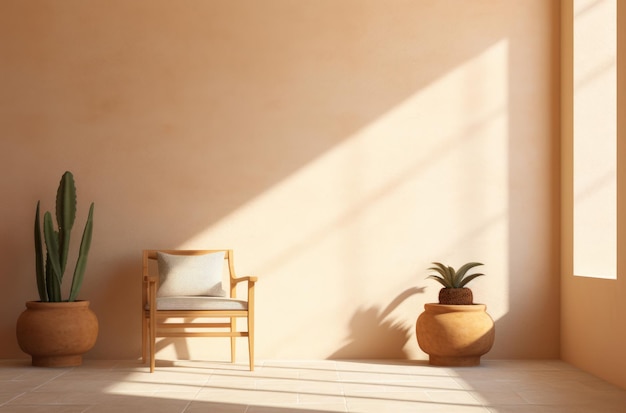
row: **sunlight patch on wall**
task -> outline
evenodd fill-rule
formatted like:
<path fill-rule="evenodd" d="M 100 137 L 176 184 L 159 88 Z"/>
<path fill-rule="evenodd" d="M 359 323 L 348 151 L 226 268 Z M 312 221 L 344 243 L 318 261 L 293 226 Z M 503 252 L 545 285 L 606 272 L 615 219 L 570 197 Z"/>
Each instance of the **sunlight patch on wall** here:
<path fill-rule="evenodd" d="M 307 345 L 308 357 L 327 356 L 344 338 L 352 317 L 359 308 L 371 308 L 379 312 L 402 291 L 423 286 L 426 292 L 411 299 L 411 305 L 395 310 L 394 319 L 406 320 L 407 326 L 414 325 L 417 308 L 436 299 L 438 287 L 425 279 L 431 261 L 444 261 L 455 267 L 469 261 L 482 261 L 490 275 L 489 283 L 477 280 L 472 285 L 478 301 L 489 301 L 491 315 L 497 319 L 508 312 L 508 261 L 509 251 L 508 190 L 509 165 L 508 100 L 508 43 L 503 40 L 468 60 L 401 102 L 316 159 L 187 242 L 181 248 L 219 243 L 235 247 L 238 255 L 258 264 L 259 291 L 271 291 L 272 302 L 259 302 L 263 307 L 258 323 L 293 317 L 292 328 L 272 332 L 270 356 L 295 357 Z M 319 330 L 324 330 L 325 339 L 311 348 Z M 293 314 L 285 314 L 285 308 L 294 309 Z"/>
<path fill-rule="evenodd" d="M 617 30 L 616 0 L 574 0 L 574 160 L 574 275 L 602 278 L 616 278 L 617 252 L 617 112 L 616 98 L 617 88 L 616 63 Z"/>

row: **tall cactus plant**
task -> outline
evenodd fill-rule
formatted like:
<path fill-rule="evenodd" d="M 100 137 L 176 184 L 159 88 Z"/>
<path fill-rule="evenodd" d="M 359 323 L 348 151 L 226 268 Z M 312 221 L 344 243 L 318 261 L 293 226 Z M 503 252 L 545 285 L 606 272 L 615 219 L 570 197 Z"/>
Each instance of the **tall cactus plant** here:
<path fill-rule="evenodd" d="M 57 228 L 55 229 L 51 213 L 46 211 L 43 218 L 43 242 L 40 218 L 40 202 L 37 203 L 34 233 L 35 242 L 36 278 L 40 302 L 62 302 L 62 284 L 67 264 L 69 252 L 71 231 L 75 220 L 77 199 L 74 179 L 71 172 L 67 171 L 63 175 L 57 191 L 56 202 L 56 214 Z M 74 270 L 69 296 L 66 301 L 75 301 L 82 284 L 92 237 L 93 227 L 93 217 L 94 203 L 91 203 L 87 220 L 84 228 L 76 264 Z M 44 257 L 44 242 L 46 247 Z"/>

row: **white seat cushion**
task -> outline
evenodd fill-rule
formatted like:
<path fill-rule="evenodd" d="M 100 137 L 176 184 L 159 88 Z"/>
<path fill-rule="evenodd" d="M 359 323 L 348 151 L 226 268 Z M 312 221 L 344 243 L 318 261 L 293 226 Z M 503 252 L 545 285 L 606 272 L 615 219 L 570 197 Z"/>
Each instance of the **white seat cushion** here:
<path fill-rule="evenodd" d="M 172 297 L 157 297 L 157 310 L 248 310 L 248 301 L 221 297 L 193 296 L 174 296 Z"/>

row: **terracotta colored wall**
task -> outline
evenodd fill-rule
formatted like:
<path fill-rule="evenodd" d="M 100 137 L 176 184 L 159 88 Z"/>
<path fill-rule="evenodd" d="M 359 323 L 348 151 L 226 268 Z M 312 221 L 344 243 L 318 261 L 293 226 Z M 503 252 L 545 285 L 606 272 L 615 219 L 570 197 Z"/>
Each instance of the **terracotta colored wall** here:
<path fill-rule="evenodd" d="M 174 247 L 234 247 L 240 274 L 258 274 L 258 358 L 399 357 L 422 358 L 412 330 L 424 303 L 436 300 L 438 285 L 425 278 L 430 261 L 443 261 L 456 266 L 470 260 L 481 260 L 488 275 L 472 283 L 477 301 L 486 303 L 497 322 L 496 343 L 489 358 L 559 357 L 558 93 L 558 1 L 405 1 L 241 1 L 34 1 L 8 0 L 0 3 L 0 127 L 2 132 L 0 227 L 0 357 L 24 357 L 14 339 L 14 323 L 26 300 L 35 299 L 31 230 L 36 200 L 51 209 L 58 179 L 66 168 L 76 175 L 82 224 L 89 200 L 96 203 L 94 241 L 82 297 L 90 300 L 102 324 L 98 342 L 89 358 L 133 358 L 139 356 L 140 249 Z M 227 343 L 163 341 L 159 357 L 222 357 Z"/>
<path fill-rule="evenodd" d="M 564 1 L 563 6 L 563 129 L 563 188 L 562 241 L 562 359 L 620 386 L 626 389 L 626 361 L 623 350 L 626 346 L 626 330 L 623 325 L 626 314 L 626 279 L 624 279 L 623 269 L 626 263 L 622 254 L 626 223 L 622 216 L 624 197 L 624 182 L 626 175 L 623 162 L 626 158 L 626 147 L 623 143 L 625 103 L 626 94 L 623 88 L 618 88 L 618 240 L 617 280 L 608 280 L 573 276 L 573 220 L 572 157 L 572 86 L 571 57 L 572 53 L 571 22 L 572 10 L 571 1 Z M 624 24 L 618 25 L 618 84 L 622 84 L 626 72 L 623 65 L 626 54 L 626 44 L 620 41 L 626 35 Z M 626 9 L 623 2 L 618 1 L 618 22 L 626 21 Z"/>

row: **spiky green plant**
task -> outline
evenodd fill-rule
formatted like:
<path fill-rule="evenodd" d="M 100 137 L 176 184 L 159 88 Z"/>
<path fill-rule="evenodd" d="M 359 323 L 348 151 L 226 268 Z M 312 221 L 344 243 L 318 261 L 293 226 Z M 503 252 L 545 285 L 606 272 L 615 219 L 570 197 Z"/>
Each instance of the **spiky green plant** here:
<path fill-rule="evenodd" d="M 87 220 L 84 228 L 76 264 L 74 271 L 68 300 L 62 300 L 61 288 L 67 264 L 69 252 L 71 231 L 76 217 L 76 190 L 72 172 L 66 171 L 63 175 L 58 188 L 56 198 L 56 214 L 57 228 L 55 229 L 50 211 L 44 213 L 43 226 L 43 243 L 40 219 L 40 202 L 37 202 L 34 233 L 35 243 L 36 279 L 40 301 L 45 302 L 75 301 L 82 284 L 92 237 L 93 227 L 93 218 L 94 202 L 91 203 Z M 44 241 L 46 249 L 44 258 Z"/>
<path fill-rule="evenodd" d="M 444 265 L 438 262 L 432 262 L 437 266 L 429 268 L 429 270 L 435 271 L 439 274 L 432 274 L 427 277 L 434 279 L 443 285 L 444 288 L 464 288 L 469 282 L 478 277 L 484 275 L 483 273 L 476 273 L 469 275 L 466 274 L 470 269 L 484 264 L 476 262 L 469 262 L 460 267 L 457 272 L 453 267 Z"/>

